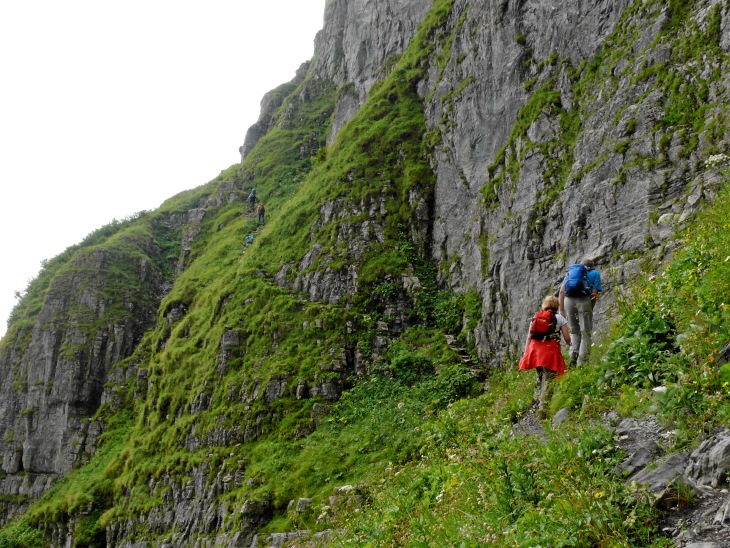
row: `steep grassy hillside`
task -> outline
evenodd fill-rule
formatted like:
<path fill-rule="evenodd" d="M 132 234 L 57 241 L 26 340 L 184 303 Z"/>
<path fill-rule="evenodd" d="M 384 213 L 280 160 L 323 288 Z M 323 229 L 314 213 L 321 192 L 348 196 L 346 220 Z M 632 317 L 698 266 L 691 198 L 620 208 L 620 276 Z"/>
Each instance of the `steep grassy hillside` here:
<path fill-rule="evenodd" d="M 422 75 L 418 60 L 435 46 L 429 35 L 448 13 L 448 2 L 430 18 L 411 50 L 329 150 L 322 149 L 312 162 L 301 150 L 317 151 L 322 144 L 308 142 L 313 128 L 326 126 L 335 92 L 309 79 L 281 105 L 280 123 L 260 141 L 242 166 L 234 166 L 208 185 L 204 199 L 221 204 L 199 224 L 199 235 L 181 255 L 184 268 L 160 304 L 156 326 L 147 333 L 133 356 L 118 365 L 114 377 L 128 380 L 108 387 L 111 396 L 94 419 L 107 428 L 91 464 L 59 482 L 44 499 L 27 513 L 17 532 L 33 526 L 49 532 L 55 523 L 68 523 L 77 544 L 98 543 L 107 529 L 123 528 L 125 537 L 155 538 L 155 511 L 169 501 L 169 495 L 193 478 L 206 484 L 228 476 L 219 500 L 205 500 L 212 506 L 242 507 L 247 500 L 264 501 L 273 515 L 283 515 L 290 499 L 303 496 L 326 497 L 333 484 L 366 479 L 375 463 L 406 462 L 419 450 L 408 442 L 407 432 L 392 431 L 393 440 L 382 444 L 382 422 L 356 444 L 342 442 L 359 432 L 307 436 L 322 422 L 330 404 L 355 378 L 379 371 L 389 377 L 362 384 L 381 394 L 377 397 L 406 399 L 414 417 L 433 413 L 472 389 L 475 380 L 443 334 L 459 332 L 468 298 L 436 289 L 434 267 L 423 260 L 409 237 L 412 212 L 407 196 L 414 191 L 428 197 L 433 178 L 428 163 L 422 107 L 414 85 Z M 292 288 L 295 274 L 279 276 L 283 265 L 297 265 L 313 246 L 322 251 L 299 275 L 320 270 L 335 272 L 356 266 L 358 293 L 332 304 L 309 300 Z M 336 219 L 322 222 L 320 209 L 326 201 L 337 202 L 345 209 L 360 209 L 364 221 L 375 203 L 378 231 L 365 236 L 357 249 L 336 237 L 349 229 Z M 231 182 L 240 196 L 254 186 L 267 205 L 268 223 L 260 228 L 241 200 L 225 201 Z M 115 237 L 126 237 L 144 226 L 142 217 L 120 227 Z M 144 219 L 170 216 L 173 204 L 164 204 L 158 212 L 145 214 Z M 217 527 L 231 531 L 241 526 L 235 513 Z M 243 234 L 255 230 L 255 244 L 244 249 Z M 414 284 L 407 291 L 400 278 L 407 274 Z M 327 452 L 333 461 L 322 460 L 322 451 L 329 446 L 339 449 Z M 163 539 L 176 532 L 174 527 L 158 531 Z M 33 286 L 27 297 L 43 291 Z M 300 123 L 289 124 L 293 111 Z M 479 304 L 469 304 L 475 317 Z"/>
<path fill-rule="evenodd" d="M 0 531 L 0 546 L 174 544 L 250 542 L 252 535 L 306 529 L 309 536 L 328 529 L 324 544 L 390 546 L 469 546 L 670 546 L 659 534 L 660 513 L 646 493 L 614 472 L 623 457 L 612 436 L 610 411 L 621 417 L 650 414 L 675 433 L 671 448 L 692 448 L 715 426 L 728 423 L 730 366 L 714 363 L 730 336 L 730 201 L 728 157 L 720 153 L 694 169 L 719 173 L 721 190 L 708 210 L 672 246 L 672 261 L 660 267 L 647 254 L 643 276 L 627 286 L 611 328 L 587 367 L 571 371 L 555 385 L 550 415 L 567 408 L 572 420 L 554 428 L 543 422 L 533 433 L 519 430 L 533 405 L 534 376 L 489 363 L 476 364 L 473 333 L 482 316 L 482 297 L 474 290 L 457 293 L 437 284 L 437 267 L 430 261 L 428 220 L 434 194 L 433 150 L 449 127 L 427 130 L 420 84 L 427 79 L 428 60 L 448 59 L 453 35 L 446 32 L 453 1 L 437 0 L 406 52 L 389 65 L 389 71 L 329 148 L 324 146 L 338 94 L 346 92 L 313 77 L 278 90 L 286 96 L 270 123 L 271 129 L 244 159 L 201 188 L 174 197 L 158 209 L 106 227 L 47 263 L 16 308 L 2 349 L 20 354 L 30 343 L 41 310 L 62 280 L 86 280 L 72 269 L 103 254 L 105 282 L 95 289 L 106 306 L 101 316 L 81 308 L 57 317 L 90 336 L 69 354 L 91 352 L 97 329 L 135 317 L 139 343 L 130 355 L 113 366 L 93 417 L 82 419 L 101 433 L 96 442 L 83 444 L 76 469 L 55 483 L 39 501 L 17 496 L 1 502 L 28 510 Z M 518 165 L 509 151 L 544 108 L 559 107 L 553 79 L 547 79 L 519 113 L 517 126 L 494 165 L 481 197 L 489 209 Z M 610 49 L 570 72 L 580 92 L 589 96 L 620 59 L 622 48 Z M 702 96 L 684 97 L 678 82 L 662 123 L 668 127 L 701 125 Z M 580 121 L 576 112 L 561 117 L 564 142 L 550 170 L 562 192 Z M 130 264 L 150 264 L 162 295 L 140 291 L 128 270 Z M 689 56 L 701 48 L 718 57 L 716 29 L 701 29 L 709 41 L 676 45 Z M 267 223 L 262 226 L 243 200 L 253 187 L 267 206 Z M 686 10 L 675 1 L 662 40 L 687 19 Z M 674 77 L 653 68 L 647 76 L 671 87 Z M 693 153 L 697 146 L 690 133 L 674 147 Z M 612 38 L 629 49 L 627 35 L 639 30 L 624 27 Z M 156 313 L 139 319 L 134 312 L 156 305 Z M 709 151 L 721 152 L 721 126 Z M 255 242 L 247 247 L 242 238 L 251 231 Z"/>

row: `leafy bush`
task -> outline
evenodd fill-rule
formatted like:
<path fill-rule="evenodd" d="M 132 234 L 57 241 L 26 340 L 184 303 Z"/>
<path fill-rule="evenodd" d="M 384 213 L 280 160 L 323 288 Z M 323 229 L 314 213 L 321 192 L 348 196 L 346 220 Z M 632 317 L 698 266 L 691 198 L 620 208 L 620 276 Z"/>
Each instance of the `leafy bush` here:
<path fill-rule="evenodd" d="M 0 532 L 0 548 L 39 548 L 47 546 L 40 531 L 23 521 L 21 521 L 3 528 Z"/>
<path fill-rule="evenodd" d="M 464 298 L 450 291 L 439 291 L 436 296 L 433 314 L 435 319 L 435 325 L 446 333 L 456 334 L 461 330 L 464 313 L 463 299 Z"/>

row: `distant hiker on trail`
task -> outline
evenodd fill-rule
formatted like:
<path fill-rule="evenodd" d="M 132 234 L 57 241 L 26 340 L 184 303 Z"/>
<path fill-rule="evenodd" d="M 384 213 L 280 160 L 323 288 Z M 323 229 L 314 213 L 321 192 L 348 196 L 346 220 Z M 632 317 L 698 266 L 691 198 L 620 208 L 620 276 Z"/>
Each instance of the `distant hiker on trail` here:
<path fill-rule="evenodd" d="M 265 207 L 263 203 L 260 203 L 258 207 L 258 219 L 259 223 L 264 224 L 265 224 Z"/>
<path fill-rule="evenodd" d="M 535 369 L 537 373 L 537 390 L 538 410 L 543 416 L 549 395 L 549 382 L 566 371 L 566 364 L 561 352 L 560 341 L 561 333 L 567 345 L 571 346 L 571 339 L 567 325 L 567 321 L 562 315 L 558 313 L 559 301 L 557 297 L 551 295 L 545 298 L 542 303 L 541 310 L 537 312 L 531 321 L 526 343 L 524 354 L 519 363 L 519 370 Z"/>
<path fill-rule="evenodd" d="M 253 211 L 256 201 L 256 190 L 254 187 L 246 200 L 249 205 L 249 211 Z"/>
<path fill-rule="evenodd" d="M 592 260 L 585 258 L 579 263 L 571 265 L 562 282 L 559 294 L 560 312 L 567 318 L 574 343 L 570 351 L 571 363 L 581 365 L 587 361 L 592 347 L 593 319 L 593 310 L 596 304 L 599 292 L 603 290 L 600 273 L 594 269 L 594 264 Z"/>
<path fill-rule="evenodd" d="M 247 246 L 252 244 L 254 240 L 254 236 L 250 233 L 245 237 L 245 241 L 246 245 Z"/>

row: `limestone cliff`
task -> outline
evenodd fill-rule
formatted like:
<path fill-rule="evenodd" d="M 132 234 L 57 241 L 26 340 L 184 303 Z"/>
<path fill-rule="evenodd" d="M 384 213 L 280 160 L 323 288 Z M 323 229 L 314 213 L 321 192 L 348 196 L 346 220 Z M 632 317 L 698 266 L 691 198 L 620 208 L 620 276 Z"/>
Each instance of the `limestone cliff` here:
<path fill-rule="evenodd" d="M 475 287 L 483 299 L 483 321 L 473 334 L 484 361 L 516 350 L 528 319 L 544 294 L 555 291 L 567 265 L 587 255 L 595 260 L 606 281 L 604 301 L 598 309 L 600 326 L 610 308 L 611 288 L 629 278 L 637 267 L 633 257 L 653 248 L 659 262 L 675 229 L 715 192 L 713 171 L 705 172 L 703 161 L 725 136 L 666 123 L 677 99 L 656 74 L 647 74 L 647 67 L 659 67 L 684 82 L 683 93 L 706 96 L 692 100 L 708 120 L 722 115 L 727 94 L 727 72 L 719 76 L 712 61 L 703 62 L 685 54 L 663 34 L 671 19 L 670 8 L 661 2 L 642 7 L 628 1 L 562 2 L 493 0 L 480 5 L 456 0 L 437 52 L 429 57 L 428 77 L 417 84 L 425 106 L 427 127 L 440 135 L 431 160 L 437 177 L 432 195 L 410 198 L 423 204 L 415 213 L 420 235 L 413 238 L 428 242 L 430 258 L 439 265 L 441 282 L 460 291 Z M 316 76 L 333 80 L 344 90 L 339 100 L 329 141 L 355 112 L 392 58 L 402 53 L 427 2 L 329 2 L 325 26 L 319 35 L 312 70 Z M 724 3 L 709 1 L 689 20 L 688 34 L 720 33 L 707 38 L 728 51 L 730 28 Z M 332 217 L 323 211 L 323 221 Z M 713 18 L 722 23 L 715 29 Z"/>
<path fill-rule="evenodd" d="M 423 323 L 439 329 L 448 353 L 474 351 L 470 374 L 480 377 L 507 363 L 520 346 L 530 315 L 545 294 L 556 291 L 566 266 L 584 255 L 593 258 L 603 275 L 605 292 L 597 308 L 598 328 L 605 327 L 617 289 L 641 268 L 652 268 L 671 255 L 674 234 L 717 190 L 716 168 L 708 159 L 727 141 L 728 64 L 722 61 L 730 51 L 730 8 L 720 0 L 698 0 L 692 11 L 677 13 L 676 2 L 625 0 L 486 0 L 328 0 L 322 31 L 316 36 L 314 59 L 302 65 L 294 80 L 265 95 L 259 120 L 245 135 L 241 161 L 208 184 L 52 260 L 23 299 L 0 349 L 1 525 L 22 514 L 58 479 L 90 462 L 103 470 L 100 483 L 69 491 L 64 502 L 37 510 L 32 523 L 51 544 L 141 546 L 151 542 L 191 545 L 253 546 L 258 542 L 257 531 L 298 497 L 267 470 L 257 469 L 256 457 L 274 452 L 277 443 L 303 441 L 321 426 L 330 406 L 409 328 Z M 268 219 L 262 226 L 242 200 L 254 186 L 266 202 Z M 243 232 L 256 232 L 255 244 L 243 245 Z M 449 306 L 468 294 L 475 306 Z M 452 312 L 444 321 L 433 312 L 439 306 Z"/>
<path fill-rule="evenodd" d="M 77 253 L 57 274 L 46 289 L 42 305 L 31 326 L 21 330 L 12 330 L 4 341 L 0 355 L 0 406 L 2 446 L 2 477 L 0 481 L 0 492 L 6 495 L 39 497 L 55 478 L 69 473 L 75 465 L 93 456 L 98 428 L 88 420 L 100 406 L 107 375 L 113 365 L 131 354 L 149 325 L 159 301 L 162 281 L 161 262 L 157 247 L 149 238 L 135 241 L 119 242 L 111 248 L 99 248 Z"/>

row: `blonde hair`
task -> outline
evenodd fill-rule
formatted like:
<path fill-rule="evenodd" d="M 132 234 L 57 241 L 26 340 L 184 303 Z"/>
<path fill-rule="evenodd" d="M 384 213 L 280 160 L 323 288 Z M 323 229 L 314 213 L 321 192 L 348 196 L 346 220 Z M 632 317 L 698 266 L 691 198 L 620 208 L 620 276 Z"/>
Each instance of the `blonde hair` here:
<path fill-rule="evenodd" d="M 548 295 L 550 296 L 545 297 L 542 303 L 542 310 L 548 310 L 550 309 L 555 310 L 559 310 L 559 302 L 558 298 L 552 295 Z"/>

